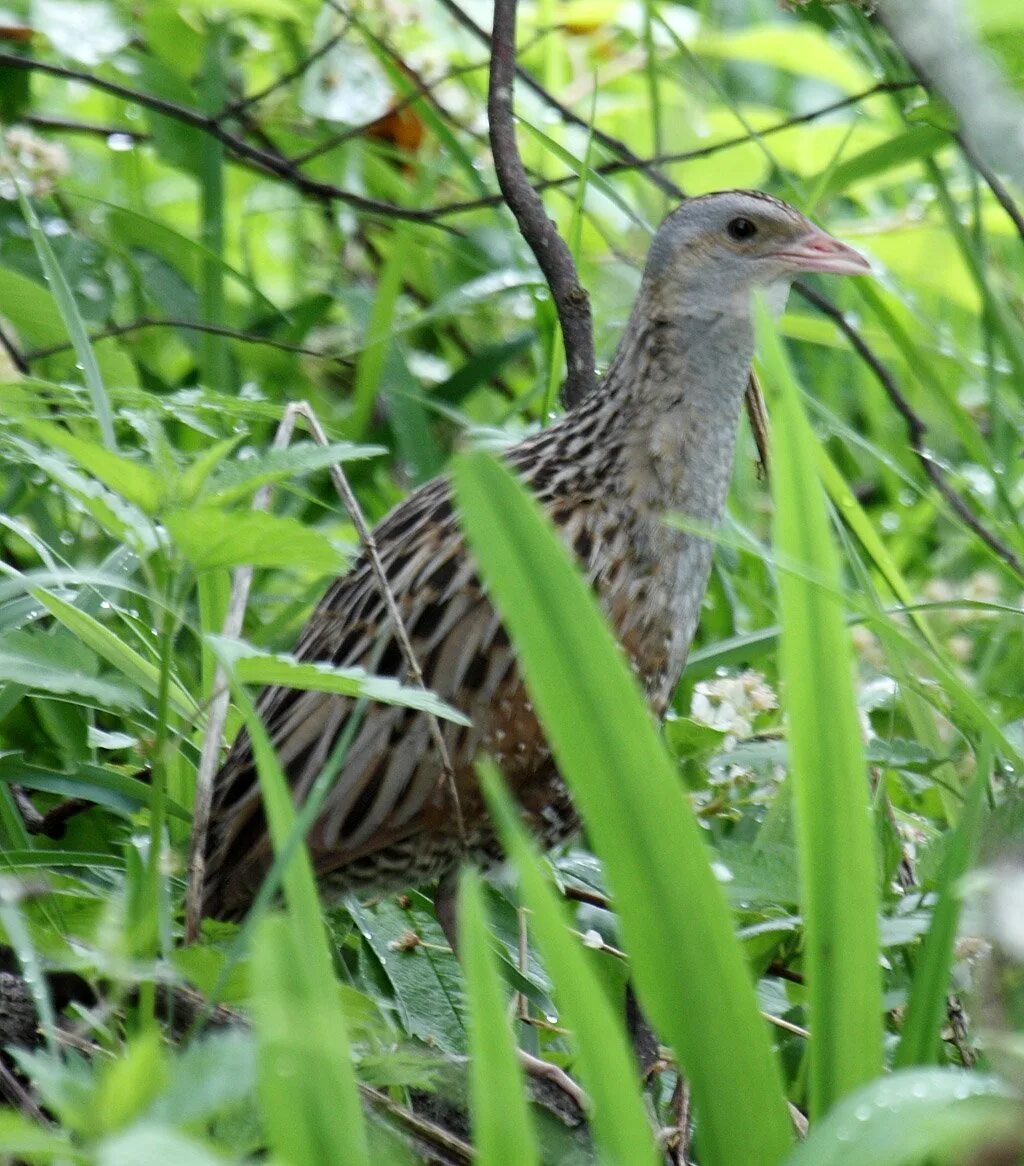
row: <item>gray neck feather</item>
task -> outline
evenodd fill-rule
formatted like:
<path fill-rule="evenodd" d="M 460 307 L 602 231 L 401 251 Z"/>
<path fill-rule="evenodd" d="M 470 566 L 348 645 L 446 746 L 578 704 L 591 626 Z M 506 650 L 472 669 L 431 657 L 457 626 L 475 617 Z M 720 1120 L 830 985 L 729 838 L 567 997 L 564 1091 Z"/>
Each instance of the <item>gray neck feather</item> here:
<path fill-rule="evenodd" d="M 618 352 L 598 393 L 603 411 L 610 411 L 616 420 L 608 429 L 622 438 L 627 482 L 639 507 L 682 513 L 711 526 L 721 518 L 731 474 L 738 423 L 755 347 L 749 301 L 729 304 L 727 310 L 708 310 L 716 297 L 679 295 L 668 305 L 655 288 L 643 287 Z"/>

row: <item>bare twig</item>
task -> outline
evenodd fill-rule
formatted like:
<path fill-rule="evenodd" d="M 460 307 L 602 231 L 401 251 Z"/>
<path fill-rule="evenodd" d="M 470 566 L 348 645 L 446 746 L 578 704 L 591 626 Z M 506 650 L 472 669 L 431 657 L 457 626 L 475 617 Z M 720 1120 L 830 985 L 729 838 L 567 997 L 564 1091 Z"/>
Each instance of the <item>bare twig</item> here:
<path fill-rule="evenodd" d="M 5 328 L 0 327 L 0 346 L 7 355 L 11 362 L 20 373 L 25 374 L 29 372 L 27 361 L 24 355 L 17 347 L 8 335 Z"/>
<path fill-rule="evenodd" d="M 1024 240 L 1024 214 L 1015 202 L 1009 190 L 1003 182 L 971 148 L 962 135 L 958 134 L 957 140 L 964 152 L 965 156 L 981 176 L 1004 211 L 1014 225 L 1023 242 Z"/>
<path fill-rule="evenodd" d="M 328 38 L 319 46 L 300 61 L 295 67 L 268 84 L 262 89 L 240 98 L 217 113 L 216 120 L 225 121 L 250 108 L 275 92 L 301 77 L 317 62 L 333 50 L 344 38 L 352 25 L 349 19 L 338 33 Z"/>
<path fill-rule="evenodd" d="M 677 187 L 648 162 L 638 156 L 622 141 L 592 125 L 554 97 L 530 72 L 521 66 L 515 66 L 515 74 L 567 123 L 585 130 L 592 135 L 595 141 L 645 174 L 648 179 L 666 193 L 679 198 L 680 193 Z M 491 37 L 453 0 L 438 0 L 441 4 L 458 22 L 492 50 Z"/>
<path fill-rule="evenodd" d="M 185 319 L 143 317 L 118 325 L 113 325 L 95 332 L 89 338 L 91 342 L 128 335 L 138 331 L 154 328 L 174 328 L 212 334 L 244 342 L 271 347 L 281 351 L 332 361 L 347 366 L 353 363 L 349 358 L 325 352 L 311 347 L 293 344 L 263 335 L 241 331 L 224 326 Z M 24 354 L 23 359 L 27 364 L 69 350 L 73 346 L 68 342 L 30 350 Z"/>
<path fill-rule="evenodd" d="M 469 1165 L 478 1160 L 473 1147 L 452 1132 L 405 1107 L 396 1102 L 383 1091 L 361 1083 L 359 1087 L 364 1099 L 372 1106 L 403 1126 L 411 1135 L 431 1148 L 435 1153 L 439 1151 L 444 1154 L 443 1162 Z"/>
<path fill-rule="evenodd" d="M 222 142 L 232 155 L 256 165 L 262 172 L 286 182 L 311 197 L 330 202 L 340 202 L 364 213 L 387 219 L 407 221 L 449 230 L 445 225 L 437 221 L 433 211 L 408 208 L 358 195 L 331 184 L 312 179 L 290 160 L 282 155 L 257 147 L 226 130 L 215 117 L 142 91 L 133 89 L 90 73 L 10 53 L 0 52 L 0 66 L 29 71 L 34 71 L 82 83 L 127 101 L 133 102 L 205 132 Z"/>
<path fill-rule="evenodd" d="M 32 113 L 28 113 L 21 119 L 27 124 L 41 130 L 77 134 L 107 138 L 118 136 L 136 142 L 150 141 L 150 134 L 127 126 L 87 122 L 80 120 Z"/>
<path fill-rule="evenodd" d="M 65 831 L 67 821 L 76 816 L 93 808 L 96 803 L 85 798 L 70 798 L 63 800 L 44 814 L 37 810 L 24 788 L 18 785 L 11 785 L 11 790 L 15 803 L 21 815 L 28 833 L 58 839 L 62 837 Z"/>
<path fill-rule="evenodd" d="M 551 289 L 564 339 L 566 372 L 563 401 L 570 408 L 595 386 L 595 366 L 592 323 L 588 295 L 581 286 L 571 253 L 547 215 L 525 172 L 516 143 L 513 115 L 515 59 L 516 0 L 495 0 L 491 65 L 488 94 L 488 116 L 491 147 L 500 188 Z"/>
<path fill-rule="evenodd" d="M 691 1094 L 689 1083 L 680 1071 L 672 1099 L 672 1108 L 675 1121 L 674 1128 L 669 1131 L 665 1141 L 671 1163 L 675 1166 L 689 1166 L 692 1116 L 691 1111 Z"/>
<path fill-rule="evenodd" d="M 646 159 L 637 159 L 620 157 L 591 167 L 591 172 L 601 177 L 637 170 L 649 178 L 653 167 L 707 158 L 720 152 L 746 144 L 752 140 L 753 134 L 744 133 L 701 147 L 688 150 L 658 154 Z M 765 138 L 803 124 L 807 124 L 833 113 L 860 103 L 876 95 L 920 87 L 920 82 L 913 80 L 880 82 L 858 93 L 835 101 L 802 114 L 781 121 L 756 132 L 757 138 Z M 440 216 L 449 216 L 498 205 L 502 202 L 502 195 L 496 194 L 434 207 L 435 213 Z M 539 193 L 568 186 L 579 181 L 579 174 L 569 173 L 535 182 L 534 189 Z M 680 188 L 671 183 L 673 197 L 685 197 Z"/>
<path fill-rule="evenodd" d="M 214 779 L 218 768 L 223 734 L 230 702 L 230 692 L 224 667 L 218 664 L 213 681 L 210 708 L 197 771 L 192 833 L 190 839 L 185 910 L 186 920 L 186 943 L 198 940 L 201 925 L 205 874 L 206 843 L 212 807 Z M 238 639 L 241 634 L 245 611 L 254 573 L 253 566 L 238 567 L 233 577 L 232 588 L 222 633 L 226 638 Z M 285 411 L 272 444 L 274 450 L 285 448 L 291 439 L 298 414 L 295 405 L 290 405 Z M 255 511 L 266 510 L 270 502 L 271 484 L 267 483 L 256 494 L 251 508 Z"/>
<path fill-rule="evenodd" d="M 872 371 L 906 425 L 910 443 L 925 473 L 943 498 L 964 524 L 1000 558 L 1018 573 L 1022 572 L 1021 561 L 1012 549 L 982 523 L 948 482 L 942 469 L 927 446 L 925 439 L 927 427 L 900 389 L 892 373 L 835 304 L 806 284 L 798 283 L 794 287 L 802 297 L 832 319 L 846 336 L 857 353 Z"/>
<path fill-rule="evenodd" d="M 425 681 L 392 590 L 386 576 L 374 538 L 356 498 L 340 465 L 336 463 L 331 465 L 329 472 L 336 490 L 357 531 L 394 628 L 407 667 L 416 685 L 425 690 Z M 457 831 L 461 841 L 465 842 L 465 831 L 461 805 L 454 779 L 454 770 L 439 721 L 433 713 L 427 711 L 431 734 L 441 759 L 443 779 L 448 786 L 455 814 Z M 303 401 L 288 407 L 304 419 L 314 441 L 326 447 L 329 441 L 312 407 Z"/>

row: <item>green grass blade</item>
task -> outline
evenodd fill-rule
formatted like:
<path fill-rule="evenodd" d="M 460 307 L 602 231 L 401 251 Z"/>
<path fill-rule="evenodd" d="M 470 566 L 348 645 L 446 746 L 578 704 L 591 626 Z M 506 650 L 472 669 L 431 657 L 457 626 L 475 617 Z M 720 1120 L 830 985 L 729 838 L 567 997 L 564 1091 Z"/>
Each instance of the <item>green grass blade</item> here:
<path fill-rule="evenodd" d="M 41 588 L 31 587 L 29 591 L 50 613 L 54 618 L 91 649 L 144 691 L 155 696 L 159 688 L 160 671 L 157 665 L 146 659 L 123 641 L 109 628 L 78 607 Z M 196 715 L 196 703 L 182 687 L 172 680 L 169 687 L 169 699 L 176 713 L 191 719 Z"/>
<path fill-rule="evenodd" d="M 693 1087 L 705 1161 L 713 1165 L 779 1161 L 792 1140 L 776 1061 L 772 1053 L 723 894 L 713 874 L 700 829 L 640 693 L 594 600 L 548 523 L 509 472 L 485 453 L 472 453 L 455 464 L 455 484 L 468 539 L 520 653 L 520 662 L 561 772 L 569 782 L 613 888 L 642 1003 L 658 1031 L 673 1046 Z"/>
<path fill-rule="evenodd" d="M 265 916 L 256 932 L 251 954 L 252 996 L 258 1041 L 259 1087 L 269 1147 L 276 1159 L 291 1166 L 332 1166 L 337 1162 L 358 1163 L 369 1161 L 338 995 L 333 982 L 324 980 L 302 939 L 298 917 Z"/>
<path fill-rule="evenodd" d="M 277 1148 L 283 1161 L 325 1165 L 343 1160 L 356 1166 L 370 1162 L 365 1125 L 312 867 L 305 845 L 296 848 L 282 875 L 288 915 L 257 934 L 251 950 L 263 988 L 256 991 L 266 1053 L 263 1073 L 272 1077 L 265 1086 L 264 1098 L 271 1135 L 280 1132 Z M 287 845 L 297 816 L 287 785 L 265 729 L 247 693 L 232 680 L 233 694 L 242 712 L 250 736 L 270 835 L 276 852 Z M 298 1158 L 290 1151 L 295 1128 L 301 1125 L 312 1156 Z M 274 1089 L 292 1093 L 287 1103 L 271 1117 Z M 293 1133 L 289 1135 L 286 1120 L 290 1112 Z M 294 1075 L 282 1083 L 294 1067 Z"/>
<path fill-rule="evenodd" d="M 459 945 L 468 988 L 470 1032 L 470 1089 L 475 1149 L 481 1161 L 496 1166 L 531 1166 L 539 1160 L 534 1132 L 525 1097 L 523 1073 L 517 1059 L 515 1042 L 508 1020 L 507 1000 L 487 931 L 479 877 L 473 870 L 466 870 L 461 881 L 459 899 Z"/>
<path fill-rule="evenodd" d="M 479 772 L 491 811 L 499 825 L 505 851 L 510 855 L 519 874 L 523 896 L 532 911 L 532 923 L 555 985 L 561 1015 L 575 1034 L 581 1078 L 593 1104 L 591 1123 L 595 1140 L 603 1161 L 641 1166 L 660 1161 L 639 1087 L 639 1070 L 620 1021 L 615 1014 L 604 989 L 578 940 L 570 935 L 558 898 L 545 878 L 534 849 L 519 822 L 493 763 L 480 763 Z"/>
<path fill-rule="evenodd" d="M 779 584 L 782 630 L 779 653 L 784 707 L 788 712 L 791 765 L 795 786 L 805 926 L 805 948 L 811 1014 L 810 1107 L 812 1118 L 825 1113 L 836 1100 L 878 1074 L 882 1066 L 882 1009 L 878 927 L 879 903 L 867 773 L 854 693 L 852 650 L 840 599 L 840 571 L 816 468 L 816 442 L 772 319 L 759 312 L 759 336 L 768 382 L 776 387 L 775 464 L 773 483 L 776 549 L 780 559 L 800 563 L 804 571 L 780 570 Z"/>
<path fill-rule="evenodd" d="M 114 430 L 112 408 L 86 328 L 71 287 L 57 259 L 31 202 L 17 181 L 16 186 L 19 205 L 26 222 L 34 248 L 57 305 L 74 350 L 77 362 L 82 371 L 104 445 L 112 451 L 117 452 L 117 443 Z M 5 163 L 10 168 L 11 161 L 5 146 L 0 146 Z"/>
<path fill-rule="evenodd" d="M 897 1069 L 934 1064 L 937 1059 L 940 1035 L 945 1015 L 956 936 L 962 905 L 959 883 L 970 867 L 981 833 L 992 754 L 986 750 L 988 755 L 979 756 L 977 771 L 968 790 L 963 812 L 955 830 L 950 835 L 937 880 L 938 898 L 920 954 L 912 983 L 902 1035 L 894 1062 Z"/>

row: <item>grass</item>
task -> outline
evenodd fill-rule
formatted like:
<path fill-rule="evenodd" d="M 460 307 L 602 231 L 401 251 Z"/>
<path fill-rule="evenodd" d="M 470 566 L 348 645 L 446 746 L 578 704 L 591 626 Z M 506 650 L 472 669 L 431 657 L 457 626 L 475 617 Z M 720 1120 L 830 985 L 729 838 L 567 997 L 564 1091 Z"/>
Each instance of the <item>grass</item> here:
<path fill-rule="evenodd" d="M 759 358 L 774 425 L 773 481 L 761 483 L 744 433 L 697 641 L 665 728 L 655 727 L 593 602 L 537 508 L 488 452 L 548 419 L 561 337 L 530 255 L 500 205 L 408 223 L 322 202 L 245 164 L 198 128 L 64 78 L 3 71 L 4 123 L 36 114 L 125 134 L 47 130 L 71 155 L 53 196 L 44 165 L 7 136 L 4 157 L 28 158 L 27 187 L 0 205 L 0 318 L 28 369 L 0 373 L 0 930 L 29 979 L 45 1039 L 5 1061 L 40 1106 L 0 1111 L 0 1160 L 37 1163 L 414 1161 L 557 1162 L 932 1163 L 1020 1151 L 1019 959 L 1001 921 L 1020 855 L 1022 576 L 935 491 L 891 398 L 835 325 L 794 298 L 779 325 L 762 329 Z M 650 0 L 636 22 L 618 10 L 522 6 L 519 61 L 582 117 L 636 152 L 700 153 L 661 168 L 690 193 L 743 184 L 804 198 L 816 217 L 873 257 L 877 279 L 829 288 L 925 425 L 924 450 L 988 533 L 1021 557 L 1021 236 L 921 89 L 878 94 L 778 133 L 761 130 L 908 71 L 878 28 L 853 8 L 738 6 L 731 19 Z M 315 601 L 356 549 L 324 469 L 340 460 L 372 521 L 433 472 L 452 467 L 467 536 L 513 638 L 550 742 L 586 824 L 581 840 L 544 858 L 521 833 L 493 767 L 481 778 L 515 875 L 464 884 L 464 972 L 445 945 L 425 887 L 396 899 L 322 907 L 302 838 L 345 755 L 343 739 L 298 811 L 252 705 L 260 684 L 281 682 L 350 696 L 458 713 L 393 680 L 298 663 L 289 653 Z M 479 118 L 486 82 L 480 46 L 426 1 L 401 28 L 366 12 L 351 28 L 327 8 L 312 34 L 278 3 L 228 5 L 214 30 L 171 5 L 148 5 L 115 60 L 81 67 L 167 100 L 212 110 L 239 93 L 266 94 L 247 109 L 253 141 L 295 156 L 322 144 L 308 176 L 397 207 L 438 207 L 486 196 L 493 186 Z M 568 125 L 520 83 L 520 144 L 528 167 L 569 184 L 543 193 L 592 293 L 599 362 L 613 353 L 665 195 L 638 168 L 608 169 L 614 153 L 591 128 Z M 218 664 L 232 677 L 228 739 L 245 723 L 254 735 L 277 859 L 244 927 L 208 924 L 195 944 L 183 941 L 184 862 L 198 760 Z M 591 1101 L 586 1124 L 567 1123 L 523 1086 L 515 1043 L 576 1075 Z M 168 982 L 245 1013 L 250 1026 L 173 1032 L 159 1002 Z M 269 451 L 286 403 L 310 400 L 334 444 Z M 221 637 L 232 570 L 256 570 L 241 644 Z M 625 1015 L 629 983 L 661 1046 L 638 1057 Z M 41 815 L 77 796 L 89 806 L 48 837 L 25 812 L 26 798 Z M 327 96 L 369 129 L 329 147 L 342 125 L 316 115 Z M 990 48 L 1011 58 L 1020 16 L 990 30 Z M 97 994 L 65 1004 L 58 971 L 74 972 Z M 966 1008 L 967 1030 L 951 1040 L 950 993 Z M 459 69 L 431 96 L 418 83 L 434 70 Z M 396 98 L 408 99 L 404 122 L 378 120 Z M 225 325 L 242 340 L 193 330 L 205 320 Z M 275 491 L 267 514 L 249 508 L 263 486 Z M 792 1106 L 811 1119 L 807 1140 L 796 1138 Z M 327 46 L 316 68 L 299 69 L 312 44 Z M 37 54 L 56 61 L 59 27 Z"/>

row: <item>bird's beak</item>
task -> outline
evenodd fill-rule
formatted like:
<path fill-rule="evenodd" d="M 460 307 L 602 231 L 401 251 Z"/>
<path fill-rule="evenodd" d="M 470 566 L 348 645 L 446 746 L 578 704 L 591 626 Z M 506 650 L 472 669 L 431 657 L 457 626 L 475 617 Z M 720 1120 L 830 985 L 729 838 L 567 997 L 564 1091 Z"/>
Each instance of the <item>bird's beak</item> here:
<path fill-rule="evenodd" d="M 813 228 L 809 233 L 787 248 L 775 253 L 774 258 L 781 260 L 790 271 L 854 275 L 865 274 L 871 271 L 870 264 L 860 253 L 818 228 Z"/>

